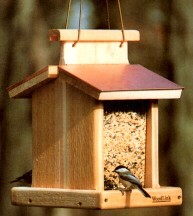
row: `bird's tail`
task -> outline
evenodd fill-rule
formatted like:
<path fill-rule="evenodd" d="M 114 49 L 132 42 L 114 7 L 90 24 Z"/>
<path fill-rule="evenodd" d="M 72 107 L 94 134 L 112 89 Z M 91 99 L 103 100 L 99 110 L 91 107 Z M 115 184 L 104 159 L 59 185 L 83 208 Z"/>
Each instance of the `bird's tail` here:
<path fill-rule="evenodd" d="M 138 186 L 138 188 L 142 193 L 145 197 L 150 198 L 152 197 L 141 187 L 143 186 Z"/>
<path fill-rule="evenodd" d="M 18 182 L 22 179 L 19 177 L 14 180 L 10 181 L 10 183 L 13 183 Z"/>

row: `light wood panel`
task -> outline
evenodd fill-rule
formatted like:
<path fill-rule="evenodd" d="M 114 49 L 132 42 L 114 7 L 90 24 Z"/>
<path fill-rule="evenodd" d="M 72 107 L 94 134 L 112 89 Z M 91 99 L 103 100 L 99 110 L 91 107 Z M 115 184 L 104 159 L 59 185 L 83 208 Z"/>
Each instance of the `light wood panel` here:
<path fill-rule="evenodd" d="M 67 188 L 74 189 L 96 189 L 100 190 L 104 188 L 103 175 L 102 141 L 103 119 L 103 111 L 101 102 L 98 101 L 85 94 L 79 90 L 65 83 L 60 76 L 58 79 L 35 91 L 32 97 L 33 137 L 33 187 Z"/>
<path fill-rule="evenodd" d="M 66 128 L 67 133 L 66 136 L 66 141 L 68 150 L 67 161 L 67 165 L 68 169 L 67 173 L 68 179 L 68 188 L 79 189 L 93 189 L 102 190 L 104 186 L 103 175 L 102 140 L 103 122 L 103 108 L 102 103 L 96 100 L 85 94 L 79 90 L 67 84 L 67 93 Z"/>
<path fill-rule="evenodd" d="M 151 100 L 150 102 L 149 100 L 149 105 L 147 115 L 147 120 L 146 139 L 146 160 L 145 162 L 146 166 L 145 173 L 145 187 L 152 188 L 159 188 L 159 158 L 158 139 L 158 101 L 156 100 Z"/>
<path fill-rule="evenodd" d="M 34 92 L 32 96 L 32 130 L 33 144 L 32 148 L 33 154 L 33 176 L 32 187 L 40 187 L 61 188 L 65 187 L 66 183 L 64 175 L 65 167 L 63 163 L 63 158 L 66 153 L 65 138 L 65 125 L 63 120 L 65 113 L 65 85 L 59 78 Z"/>
<path fill-rule="evenodd" d="M 120 48 L 120 42 L 83 42 L 79 43 L 74 47 L 72 42 L 61 42 L 61 46 L 60 59 L 59 63 L 60 65 L 69 64 L 127 64 L 129 63 L 128 58 L 128 52 L 127 48 L 128 44 L 125 42 Z"/>

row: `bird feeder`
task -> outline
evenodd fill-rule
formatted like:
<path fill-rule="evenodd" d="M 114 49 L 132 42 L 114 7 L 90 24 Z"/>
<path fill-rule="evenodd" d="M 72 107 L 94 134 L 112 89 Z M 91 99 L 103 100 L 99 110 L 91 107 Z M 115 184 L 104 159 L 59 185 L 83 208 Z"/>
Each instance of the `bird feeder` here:
<path fill-rule="evenodd" d="M 50 65 L 38 71 L 7 89 L 11 98 L 32 98 L 32 126 L 33 174 L 31 187 L 12 187 L 12 202 L 16 205 L 41 206 L 72 208 L 101 209 L 111 209 L 137 207 L 163 206 L 182 205 L 182 190 L 178 187 L 159 186 L 158 127 L 158 99 L 175 99 L 180 98 L 183 87 L 176 84 L 140 65 L 130 65 L 128 59 L 127 41 L 139 41 L 139 32 L 134 30 L 124 30 L 125 37 L 122 43 L 122 30 L 81 30 L 81 34 L 77 44 L 78 30 L 51 30 L 48 37 L 52 41 L 60 41 L 61 45 L 60 65 Z M 117 165 L 124 165 L 130 167 L 132 171 L 141 181 L 146 191 L 150 194 L 152 198 L 145 198 L 136 188 L 123 194 L 115 188 L 119 185 L 116 175 L 112 172 Z"/>

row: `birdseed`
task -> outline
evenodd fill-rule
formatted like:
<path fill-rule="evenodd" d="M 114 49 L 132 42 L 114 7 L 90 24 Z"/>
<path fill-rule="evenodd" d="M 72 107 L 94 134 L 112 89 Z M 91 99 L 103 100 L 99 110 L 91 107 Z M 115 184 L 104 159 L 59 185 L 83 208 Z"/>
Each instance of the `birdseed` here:
<path fill-rule="evenodd" d="M 146 132 L 146 121 L 147 103 L 144 101 L 115 101 L 111 102 L 105 102 L 104 105 L 104 155 L 104 190 L 111 190 L 121 186 L 119 183 L 118 175 L 112 171 L 119 165 L 123 165 L 129 168 L 134 175 L 141 181 L 142 185 L 144 185 L 145 165 L 145 154 Z"/>

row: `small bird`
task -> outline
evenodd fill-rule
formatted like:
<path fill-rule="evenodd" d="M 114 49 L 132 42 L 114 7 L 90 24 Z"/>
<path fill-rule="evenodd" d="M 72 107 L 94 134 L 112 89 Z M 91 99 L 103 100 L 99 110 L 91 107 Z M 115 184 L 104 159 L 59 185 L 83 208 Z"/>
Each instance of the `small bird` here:
<path fill-rule="evenodd" d="M 21 176 L 16 178 L 16 179 L 11 181 L 10 183 L 21 182 L 27 183 L 28 184 L 32 184 L 32 170 L 29 171 Z"/>
<path fill-rule="evenodd" d="M 119 176 L 119 180 L 123 185 L 125 188 L 126 189 L 130 190 L 133 186 L 133 188 L 137 188 L 140 192 L 142 192 L 143 195 L 148 198 L 151 198 L 151 196 L 143 189 L 141 184 L 138 178 L 132 174 L 128 168 L 124 166 L 120 165 L 118 166 L 117 166 L 113 172 L 116 172 Z M 123 188 L 122 190 L 119 188 L 123 195 Z"/>

